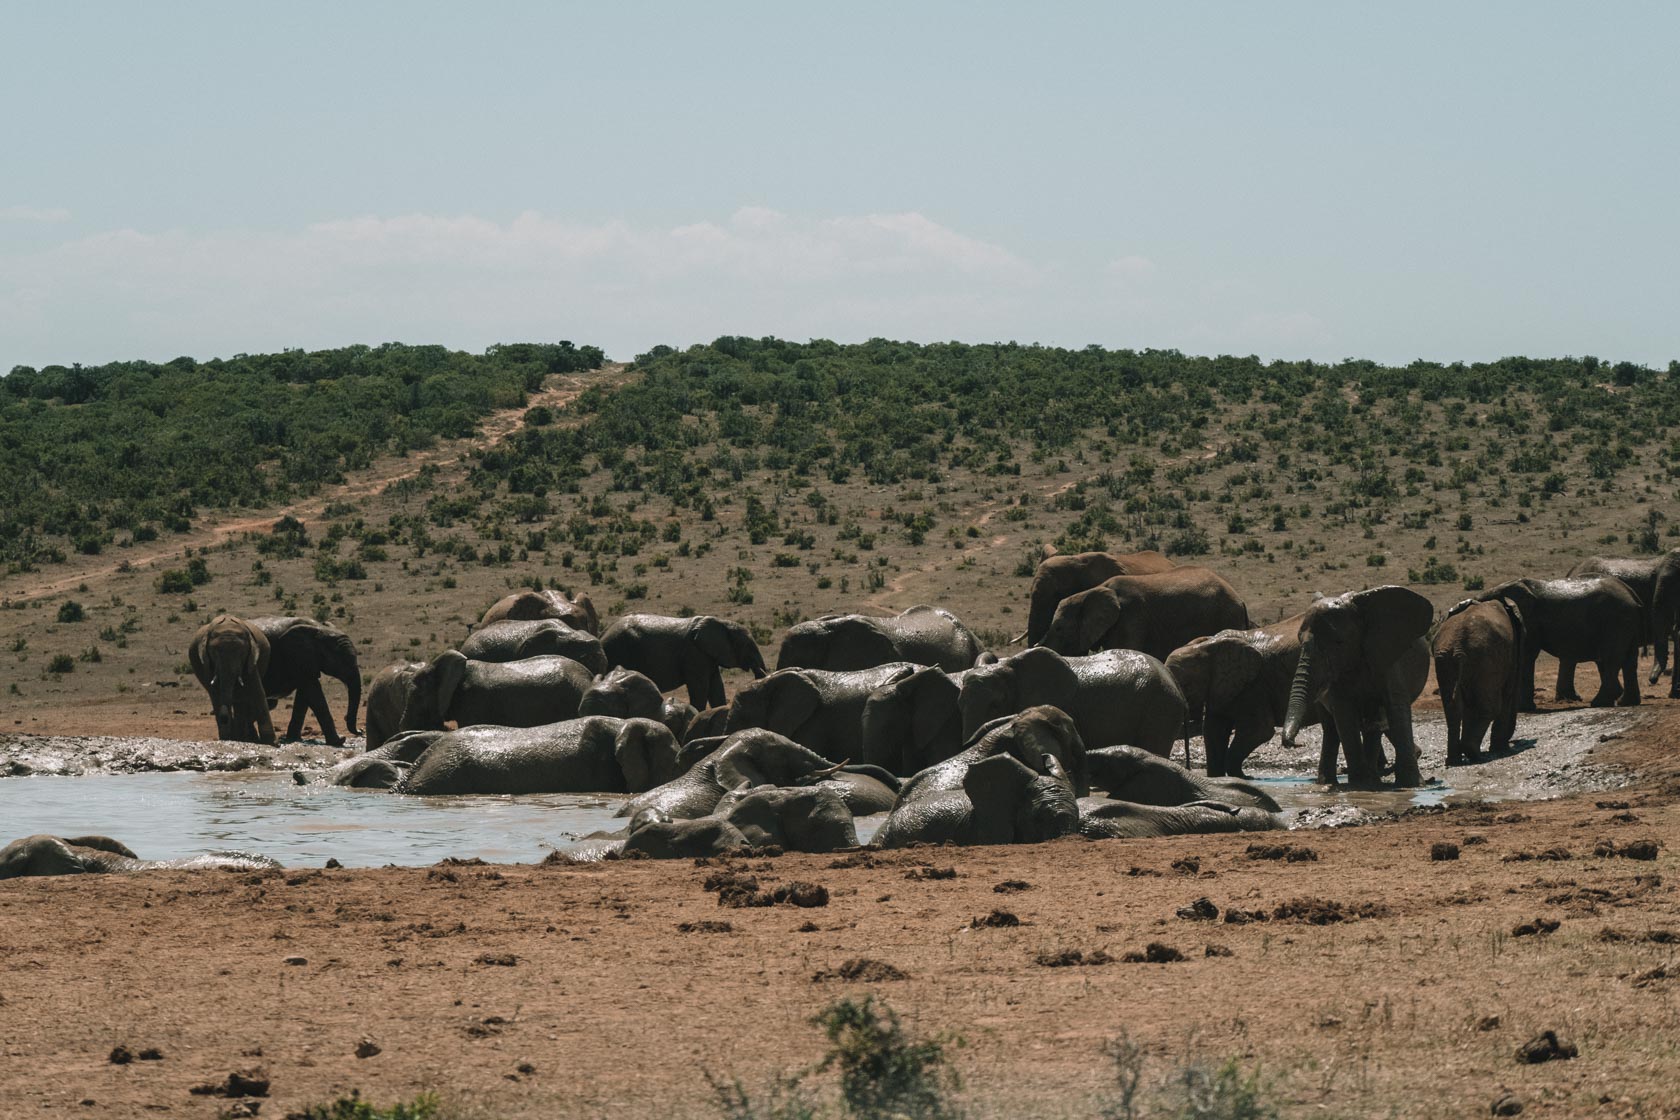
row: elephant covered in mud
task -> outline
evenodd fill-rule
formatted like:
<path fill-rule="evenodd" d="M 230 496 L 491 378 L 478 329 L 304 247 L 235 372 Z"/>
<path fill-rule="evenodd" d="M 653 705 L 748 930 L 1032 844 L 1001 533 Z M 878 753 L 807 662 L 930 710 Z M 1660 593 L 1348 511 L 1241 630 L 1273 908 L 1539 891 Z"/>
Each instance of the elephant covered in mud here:
<path fill-rule="evenodd" d="M 1290 691 L 1300 655 L 1300 624 L 1304 616 L 1299 614 L 1268 625 L 1250 629 L 1231 629 L 1193 640 L 1172 653 L 1164 663 L 1187 699 L 1189 723 L 1201 726 L 1209 777 L 1243 776 L 1243 764 L 1254 750 L 1269 741 L 1286 719 Z M 1322 722 L 1322 711 L 1315 708 L 1303 719 L 1303 727 Z"/>
<path fill-rule="evenodd" d="M 725 854 L 739 849 L 777 846 L 786 851 L 824 853 L 859 845 L 852 814 L 839 794 L 823 786 L 796 789 L 767 787 L 729 793 L 720 801 L 714 813 L 698 819 L 674 820 L 654 811 L 643 812 L 633 823 L 620 851 L 627 856 L 639 855 L 649 858 L 693 858 Z"/>
<path fill-rule="evenodd" d="M 271 659 L 271 645 L 263 631 L 237 616 L 224 614 L 216 617 L 196 632 L 188 647 L 189 665 L 209 696 L 216 721 L 219 740 L 276 743 L 264 681 Z"/>
<path fill-rule="evenodd" d="M 1381 741 L 1384 726 L 1395 748 L 1395 781 L 1402 788 L 1421 785 L 1417 749 L 1412 735 L 1411 704 L 1427 681 L 1430 654 L 1426 634 L 1433 621 L 1433 607 L 1423 596 L 1395 584 L 1319 599 L 1303 616 L 1299 629 L 1301 647 L 1284 724 L 1283 743 L 1292 748 L 1301 729 L 1322 710 L 1325 730 L 1317 777 L 1322 784 L 1335 785 L 1337 743 L 1345 753 L 1350 785 L 1369 787 L 1379 784 L 1383 768 Z"/>
<path fill-rule="evenodd" d="M 1278 816 L 1261 807 L 1213 801 L 1198 801 L 1169 806 L 1145 804 L 1099 797 L 1086 797 L 1079 800 L 1079 833 L 1094 840 L 1156 837 L 1177 835 L 1261 831 L 1284 828 L 1283 821 Z"/>
<path fill-rule="evenodd" d="M 1106 649 L 1135 649 L 1162 660 L 1192 639 L 1227 629 L 1246 629 L 1250 624 L 1246 604 L 1231 585 L 1210 569 L 1186 565 L 1164 573 L 1114 577 L 1094 588 L 1070 595 L 1060 603 L 1040 644 L 1066 656 Z"/>
<path fill-rule="evenodd" d="M 1449 612 L 1438 628 L 1432 642 L 1432 652 L 1448 735 L 1447 764 L 1451 766 L 1478 761 L 1483 739 L 1492 731 L 1491 749 L 1495 752 L 1508 751 L 1517 719 L 1521 673 L 1521 655 L 1525 637 L 1521 614 L 1514 604 L 1504 599 L 1493 602 L 1468 601 Z"/>
<path fill-rule="evenodd" d="M 1579 701 L 1573 687 L 1573 666 L 1580 661 L 1594 662 L 1600 675 L 1600 686 L 1591 703 L 1594 707 L 1639 705 L 1641 698 L 1637 669 L 1638 653 L 1647 623 L 1646 612 L 1626 583 L 1616 577 L 1599 576 L 1557 580 L 1517 579 L 1483 591 L 1470 601 L 1490 602 L 1504 600 L 1514 605 L 1523 620 L 1524 634 L 1517 694 L 1518 711 L 1534 711 L 1534 668 L 1539 652 L 1552 653 L 1560 662 L 1555 698 L 1560 701 Z M 1565 663 L 1572 669 L 1567 680 L 1562 670 Z"/>
<path fill-rule="evenodd" d="M 52 876 L 91 873 L 108 873 L 166 869 L 194 870 L 207 869 L 260 870 L 280 867 L 278 862 L 264 857 L 242 853 L 211 854 L 184 859 L 164 860 L 144 860 L 120 842 L 104 836 L 86 836 L 67 838 L 38 834 L 15 840 L 0 849 L 0 880 L 18 877 Z"/>
<path fill-rule="evenodd" d="M 581 664 L 597 675 L 607 672 L 610 666 L 601 641 L 587 631 L 576 629 L 557 619 L 505 620 L 478 627 L 459 647 L 462 654 L 470 660 L 489 662 L 506 662 L 547 655 L 564 656 Z"/>
<path fill-rule="evenodd" d="M 838 766 L 805 747 L 769 730 L 758 728 L 733 733 L 674 780 L 631 798 L 618 811 L 618 816 L 633 817 L 652 809 L 675 819 L 693 819 L 713 813 L 723 796 L 735 790 L 764 786 L 795 787 L 818 784 L 836 789 L 852 813 L 863 815 L 887 811 L 895 801 L 899 780 L 877 767 L 861 765 Z"/>
<path fill-rule="evenodd" d="M 767 675 L 762 655 L 748 628 L 708 614 L 686 618 L 634 613 L 615 620 L 602 636 L 602 645 L 610 663 L 646 674 L 665 692 L 684 686 L 690 703 L 697 709 L 726 704 L 721 669 L 748 669 L 756 680 Z"/>
<path fill-rule="evenodd" d="M 345 727 L 350 734 L 358 733 L 357 718 L 362 692 L 361 673 L 355 647 L 349 636 L 332 625 L 301 617 L 275 616 L 248 620 L 268 639 L 271 655 L 263 680 L 265 694 L 271 703 L 295 692 L 296 696 L 284 741 L 291 742 L 300 739 L 306 710 L 313 712 L 328 744 L 341 747 L 345 741 L 338 733 L 320 683 L 322 673 L 343 682 L 348 694 Z"/>
<path fill-rule="evenodd" d="M 401 730 L 441 729 L 451 719 L 460 727 L 476 724 L 528 727 L 574 718 L 595 679 L 584 666 L 561 656 L 542 656 L 504 663 L 471 661 L 458 651 L 447 650 L 409 678 L 406 699 L 398 725 Z"/>
<path fill-rule="evenodd" d="M 1646 612 L 1647 623 L 1642 637 L 1654 646 L 1654 662 L 1647 682 L 1654 685 L 1668 668 L 1671 643 L 1680 651 L 1680 559 L 1680 547 L 1651 558 L 1632 559 L 1595 557 L 1581 562 L 1568 572 L 1570 577 L 1611 576 L 1625 583 Z M 1575 661 L 1560 659 L 1558 680 L 1572 693 Z M 1671 675 L 1669 698 L 1680 698 L 1680 672 Z"/>
<path fill-rule="evenodd" d="M 1070 595 L 1093 588 L 1116 576 L 1152 574 L 1171 570 L 1178 565 L 1157 551 L 1141 551 L 1129 554 L 1090 552 L 1049 556 L 1038 564 L 1030 587 L 1028 624 L 1023 637 L 1028 647 L 1040 644 L 1061 601 Z"/>
<path fill-rule="evenodd" d="M 905 661 L 865 670 L 835 671 L 796 668 L 779 670 L 739 690 L 732 699 L 725 725 L 726 733 L 757 727 L 773 730 L 835 762 L 861 761 L 865 756 L 862 734 L 863 711 L 870 695 L 877 689 L 915 672 L 918 666 Z"/>
<path fill-rule="evenodd" d="M 1135 747 L 1115 746 L 1088 750 L 1086 756 L 1092 787 L 1103 790 L 1114 800 L 1154 806 L 1174 806 L 1205 801 L 1256 808 L 1272 813 L 1281 811 L 1278 803 L 1260 788 L 1245 781 L 1204 778 L 1170 760 Z"/>
<path fill-rule="evenodd" d="M 859 614 L 829 615 L 795 625 L 785 635 L 778 652 L 777 669 L 804 668 L 835 671 L 864 670 L 896 662 L 934 666 L 953 673 L 974 665 L 982 650 L 977 638 L 954 614 L 944 609 L 918 604 L 889 619 Z"/>
<path fill-rule="evenodd" d="M 599 618 L 592 600 L 586 592 L 571 596 L 557 589 L 543 590 L 525 590 L 508 595 L 487 608 L 477 624 L 482 627 L 504 620 L 556 619 L 574 628 L 598 636 L 600 632 Z"/>
<path fill-rule="evenodd" d="M 1072 720 L 1058 709 L 1043 706 L 989 723 L 960 754 L 914 776 L 901 787 L 898 801 L 874 840 L 881 847 L 899 847 L 916 842 L 953 842 L 961 844 L 1031 843 L 1052 839 L 1077 831 L 1079 820 L 1076 787 L 1069 771 L 1084 773 L 1084 749 Z"/>
<path fill-rule="evenodd" d="M 1073 720 L 1086 747 L 1126 744 L 1166 755 L 1183 724 L 1187 706 L 1176 683 L 1157 658 L 1135 650 L 1108 650 L 1085 656 L 1066 657 L 1039 646 L 989 664 L 977 666 L 962 677 L 959 701 L 964 737 L 973 735 L 985 722 L 1038 705 L 1052 705 L 1067 713 Z"/>
<path fill-rule="evenodd" d="M 368 686 L 366 706 L 366 748 L 370 751 L 379 747 L 399 732 L 401 718 L 416 676 L 428 666 L 422 661 L 394 663 L 380 670 Z"/>
<path fill-rule="evenodd" d="M 671 780 L 678 775 L 678 745 L 668 729 L 653 720 L 592 716 L 526 728 L 478 725 L 438 734 L 395 788 L 399 793 L 420 794 L 637 793 Z"/>

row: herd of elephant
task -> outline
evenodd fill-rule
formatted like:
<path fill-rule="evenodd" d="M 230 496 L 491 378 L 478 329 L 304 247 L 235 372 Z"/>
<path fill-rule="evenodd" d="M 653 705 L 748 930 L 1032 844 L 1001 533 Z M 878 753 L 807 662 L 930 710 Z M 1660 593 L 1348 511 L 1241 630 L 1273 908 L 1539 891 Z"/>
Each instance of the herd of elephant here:
<path fill-rule="evenodd" d="M 1318 781 L 1374 786 L 1391 765 L 1397 786 L 1421 783 L 1410 712 L 1434 664 L 1448 721 L 1448 765 L 1475 762 L 1491 728 L 1493 749 L 1508 748 L 1519 709 L 1532 708 L 1534 659 L 1543 650 L 1559 658 L 1558 697 L 1571 699 L 1575 663 L 1595 662 L 1602 678 L 1594 704 L 1638 703 L 1637 658 L 1642 643 L 1657 645 L 1653 683 L 1665 667 L 1680 591 L 1680 549 L 1652 560 L 1592 560 L 1561 580 L 1515 579 L 1456 605 L 1440 620 L 1425 597 L 1395 584 L 1318 599 L 1299 615 L 1256 628 L 1240 595 L 1217 573 L 1151 552 L 1050 556 L 1033 577 L 1024 650 L 1004 658 L 988 651 L 951 611 L 921 605 L 889 618 L 844 613 L 798 624 L 786 632 L 772 673 L 747 628 L 714 616 L 625 615 L 604 628 L 589 597 L 552 590 L 513 593 L 490 607 L 457 649 L 382 669 L 367 688 L 366 751 L 334 767 L 327 782 L 416 794 L 621 793 L 626 829 L 597 839 L 593 852 L 685 857 L 767 845 L 820 852 L 857 844 L 854 817 L 885 813 L 875 844 L 1032 842 L 1075 833 L 1103 837 L 1280 828 L 1277 803 L 1243 778 L 1244 761 L 1278 732 L 1290 747 L 1304 727 L 1323 727 Z M 308 708 L 331 743 L 342 743 L 319 685 L 322 672 L 344 681 L 350 694 L 346 728 L 356 731 L 361 679 L 351 640 L 333 626 L 302 619 L 222 616 L 203 627 L 191 643 L 190 662 L 211 698 L 220 738 L 274 742 L 269 708 L 296 692 L 288 738 L 297 738 Z M 1174 741 L 1201 733 L 1206 777 L 1169 760 Z M 755 678 L 727 696 L 722 671 L 743 670 Z"/>

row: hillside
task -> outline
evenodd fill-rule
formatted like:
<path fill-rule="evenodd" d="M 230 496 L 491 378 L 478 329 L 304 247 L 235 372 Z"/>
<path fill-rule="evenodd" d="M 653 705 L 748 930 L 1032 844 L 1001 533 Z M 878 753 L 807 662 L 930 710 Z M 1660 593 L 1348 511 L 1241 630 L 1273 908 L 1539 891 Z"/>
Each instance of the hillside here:
<path fill-rule="evenodd" d="M 421 375 L 436 348 L 377 348 L 383 385 L 454 386 L 453 404 L 431 413 L 356 392 L 366 374 L 276 377 L 287 355 L 239 359 L 170 404 L 170 367 L 104 374 L 93 397 L 60 372 L 14 372 L 0 410 L 15 506 L 4 537 L 16 558 L 0 584 L 0 649 L 15 665 L 8 708 L 19 731 L 204 733 L 201 699 L 185 673 L 184 643 L 197 623 L 219 611 L 329 616 L 357 636 L 368 675 L 395 658 L 427 656 L 461 638 L 487 602 L 523 583 L 588 589 L 604 611 L 714 612 L 745 620 L 766 645 L 789 623 L 838 609 L 887 611 L 926 601 L 950 605 L 999 648 L 1023 628 L 1026 574 L 1046 549 L 1155 547 L 1220 569 L 1266 621 L 1301 609 L 1313 594 L 1389 582 L 1413 583 L 1441 605 L 1515 574 L 1561 574 L 1583 556 L 1669 548 L 1680 451 L 1666 433 L 1680 420 L 1680 376 L 1591 358 L 1394 368 L 1354 360 L 1334 366 L 1140 352 L 997 345 L 791 342 L 726 338 L 597 370 L 599 352 L 503 347 L 452 374 Z M 236 485 L 213 510 L 191 464 L 224 454 Z M 99 548 L 76 550 L 76 532 L 31 511 L 74 506 Z M 316 463 L 320 432 L 362 432 L 365 438 Z M 267 417 L 286 442 L 250 439 L 252 413 Z M 204 434 L 187 457 L 163 454 L 183 430 Z M 165 524 L 171 499 L 192 504 L 187 526 Z M 405 441 L 398 431 L 420 423 L 431 438 Z M 114 416 L 130 418 L 123 442 L 110 437 Z M 177 437 L 146 443 L 147 423 Z M 41 474 L 20 477 L 33 447 Z M 95 461 L 106 476 L 61 465 Z"/>

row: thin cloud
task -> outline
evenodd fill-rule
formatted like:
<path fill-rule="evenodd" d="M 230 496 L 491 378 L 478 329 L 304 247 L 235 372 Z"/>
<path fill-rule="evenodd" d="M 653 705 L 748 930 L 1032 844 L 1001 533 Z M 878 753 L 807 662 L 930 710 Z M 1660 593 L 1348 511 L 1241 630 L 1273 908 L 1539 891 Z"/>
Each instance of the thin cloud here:
<path fill-rule="evenodd" d="M 19 205 L 0 206 L 0 221 L 11 221 L 29 223 L 61 223 L 69 220 L 71 216 L 70 210 L 62 208 L 42 208 Z"/>

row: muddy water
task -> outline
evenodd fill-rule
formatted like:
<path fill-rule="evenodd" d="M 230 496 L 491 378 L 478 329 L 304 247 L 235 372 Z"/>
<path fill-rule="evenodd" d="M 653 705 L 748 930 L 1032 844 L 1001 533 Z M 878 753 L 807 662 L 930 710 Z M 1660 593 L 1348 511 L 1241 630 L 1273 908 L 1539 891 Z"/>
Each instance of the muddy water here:
<path fill-rule="evenodd" d="M 613 796 L 409 797 L 380 792 L 293 784 L 292 766 L 324 766 L 348 753 L 309 745 L 242 757 L 231 744 L 195 744 L 166 740 L 0 739 L 0 772 L 33 776 L 0 778 L 0 843 L 33 833 L 113 835 L 147 859 L 183 858 L 232 848 L 266 855 L 290 866 L 317 866 L 332 857 L 346 866 L 425 865 L 449 856 L 528 863 L 550 850 L 572 848 L 594 831 L 615 831 L 626 823 L 612 815 L 621 799 Z M 1581 709 L 1523 717 L 1514 751 L 1474 766 L 1445 768 L 1445 727 L 1438 714 L 1419 713 L 1415 728 L 1427 784 L 1418 790 L 1330 791 L 1312 784 L 1318 753 L 1317 731 L 1307 732 L 1294 750 L 1286 752 L 1274 741 L 1249 759 L 1249 774 L 1284 806 L 1295 828 L 1349 824 L 1419 806 L 1473 799 L 1531 799 L 1616 786 L 1624 776 L 1591 757 L 1595 746 L 1638 725 L 1638 709 Z M 859 838 L 867 842 L 884 817 L 859 818 Z"/>

